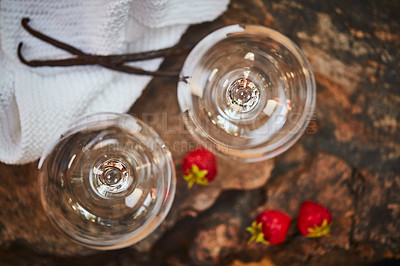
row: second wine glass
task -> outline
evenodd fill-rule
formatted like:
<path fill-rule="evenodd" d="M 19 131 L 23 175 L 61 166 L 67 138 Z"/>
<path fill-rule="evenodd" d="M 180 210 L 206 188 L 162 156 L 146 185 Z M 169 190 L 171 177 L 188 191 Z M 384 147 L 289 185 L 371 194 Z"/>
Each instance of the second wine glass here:
<path fill-rule="evenodd" d="M 262 26 L 246 25 L 232 25 L 218 30 L 208 35 L 196 45 L 187 58 L 181 72 L 181 80 L 178 84 L 178 98 L 185 125 L 196 140 L 209 149 L 220 155 L 242 161 L 251 162 L 259 161 L 275 157 L 290 148 L 299 138 L 306 128 L 314 110 L 315 105 L 316 91 L 314 77 L 310 65 L 300 49 L 288 38 L 276 31 Z"/>
<path fill-rule="evenodd" d="M 72 239 L 88 247 L 96 249 L 114 249 L 121 248 L 134 244 L 149 235 L 165 218 L 171 206 L 175 193 L 175 168 L 171 154 L 166 146 L 154 130 L 141 121 L 127 114 L 101 113 L 84 117 L 73 123 L 70 127 L 54 144 L 49 146 L 39 162 L 41 199 L 46 212 L 51 221 L 64 233 Z"/>

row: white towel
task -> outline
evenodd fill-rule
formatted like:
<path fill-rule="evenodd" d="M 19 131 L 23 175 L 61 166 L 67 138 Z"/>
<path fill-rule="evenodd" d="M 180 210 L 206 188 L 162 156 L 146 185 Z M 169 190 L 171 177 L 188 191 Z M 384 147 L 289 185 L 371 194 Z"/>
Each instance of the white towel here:
<path fill-rule="evenodd" d="M 229 0 L 83 0 L 0 0 L 0 161 L 11 164 L 19 164 L 31 162 L 39 158 L 45 145 L 55 136 L 62 133 L 71 122 L 80 116 L 103 111 L 126 112 L 140 95 L 142 91 L 150 81 L 151 77 L 121 73 L 96 66 L 50 67 L 31 68 L 20 63 L 16 55 L 18 43 L 23 42 L 23 54 L 28 59 L 57 59 L 71 57 L 71 55 L 31 36 L 21 27 L 21 18 L 27 17 L 31 18 L 29 25 L 46 34 L 76 47 L 88 53 L 101 54 L 114 54 L 159 49 L 175 45 L 190 24 L 213 20 L 221 14 L 227 7 Z M 157 70 L 163 59 L 154 59 L 138 63 L 140 67 L 150 70 Z"/>

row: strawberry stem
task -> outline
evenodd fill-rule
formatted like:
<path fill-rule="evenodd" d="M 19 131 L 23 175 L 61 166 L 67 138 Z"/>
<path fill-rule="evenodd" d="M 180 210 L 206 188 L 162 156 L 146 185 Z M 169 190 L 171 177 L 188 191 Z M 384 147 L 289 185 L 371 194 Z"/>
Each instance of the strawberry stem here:
<path fill-rule="evenodd" d="M 192 169 L 187 170 L 185 176 L 184 174 L 184 179 L 186 180 L 188 184 L 188 188 L 190 189 L 195 183 L 201 185 L 208 185 L 208 180 L 204 177 L 207 175 L 208 171 L 206 170 L 200 170 L 197 165 L 193 164 L 192 167 Z"/>
<path fill-rule="evenodd" d="M 256 243 L 260 242 L 267 245 L 269 244 L 269 242 L 265 240 L 262 230 L 262 223 L 258 223 L 255 221 L 254 221 L 251 226 L 246 228 L 246 231 L 250 232 L 252 236 L 251 237 L 248 241 L 248 244 L 252 243 L 254 240 Z"/>
<path fill-rule="evenodd" d="M 313 228 L 308 228 L 309 235 L 308 233 L 307 237 L 312 238 L 317 237 L 326 236 L 330 233 L 330 229 L 332 224 L 332 222 L 328 224 L 327 218 L 326 220 L 325 218 L 320 226 L 317 226 L 317 225 Z"/>

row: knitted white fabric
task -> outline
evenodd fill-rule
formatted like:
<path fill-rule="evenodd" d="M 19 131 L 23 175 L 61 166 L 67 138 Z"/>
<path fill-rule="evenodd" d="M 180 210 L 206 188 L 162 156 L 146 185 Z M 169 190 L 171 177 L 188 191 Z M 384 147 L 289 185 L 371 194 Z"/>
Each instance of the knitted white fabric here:
<path fill-rule="evenodd" d="M 30 17 L 30 26 L 57 39 L 70 44 L 88 53 L 103 54 L 114 54 L 159 49 L 175 45 L 190 24 L 213 20 L 225 10 L 229 0 L 102 0 L 0 0 L 0 161 L 11 164 L 28 163 L 39 158 L 46 144 L 55 136 L 61 134 L 72 121 L 83 115 L 101 111 L 126 112 L 138 97 L 152 77 L 121 73 L 97 66 L 51 67 L 30 68 L 20 63 L 16 55 L 18 43 L 23 42 L 23 54 L 28 59 L 58 59 L 72 56 L 68 53 L 45 43 L 29 35 L 21 26 L 21 18 Z M 163 59 L 155 59 L 139 63 L 142 68 L 156 71 Z"/>

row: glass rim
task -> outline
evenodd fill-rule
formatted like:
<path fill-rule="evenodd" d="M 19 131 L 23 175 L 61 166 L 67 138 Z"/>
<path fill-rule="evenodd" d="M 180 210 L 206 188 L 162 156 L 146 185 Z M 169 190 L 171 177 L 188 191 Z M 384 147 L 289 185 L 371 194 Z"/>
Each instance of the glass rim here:
<path fill-rule="evenodd" d="M 311 66 L 309 62 L 299 47 L 290 39 L 286 36 L 275 30 L 264 26 L 258 25 L 235 24 L 223 27 L 207 35 L 194 47 L 185 60 L 180 76 L 185 77 L 191 77 L 194 69 L 205 53 L 217 43 L 231 36 L 238 35 L 245 32 L 254 32 L 272 39 L 281 44 L 292 53 L 302 67 L 305 74 L 306 88 L 306 97 L 303 105 L 304 109 L 298 121 L 288 134 L 277 141 L 261 147 L 242 149 L 231 148 L 227 145 L 215 140 L 202 128 L 197 126 L 195 121 L 193 121 L 193 109 L 191 109 L 191 93 L 188 83 L 181 79 L 178 83 L 178 101 L 183 115 L 188 110 L 189 116 L 183 119 L 186 126 L 195 140 L 224 158 L 233 158 L 239 161 L 252 162 L 261 161 L 275 157 L 290 148 L 302 135 L 306 129 L 315 109 L 316 101 L 316 85 L 314 76 Z M 241 153 L 245 154 L 245 156 L 233 156 L 232 153 L 237 155 Z M 225 146 L 219 149 L 218 145 Z"/>
<path fill-rule="evenodd" d="M 92 249 L 103 250 L 109 250 L 118 249 L 130 246 L 142 240 L 157 229 L 162 222 L 164 221 L 170 210 L 174 201 L 176 193 L 176 171 L 174 162 L 170 151 L 155 129 L 145 123 L 135 116 L 127 113 L 100 112 L 81 116 L 70 124 L 61 136 L 54 138 L 55 140 L 49 143 L 39 161 L 38 165 L 40 200 L 50 222 L 64 235 L 74 242 Z M 168 177 L 166 184 L 166 189 L 168 197 L 164 197 L 159 204 L 159 208 L 155 213 L 154 209 L 147 220 L 138 228 L 118 238 L 100 241 L 95 239 L 85 238 L 84 234 L 74 235 L 68 234 L 58 223 L 50 210 L 44 194 L 44 176 L 42 173 L 43 164 L 59 140 L 65 137 L 75 133 L 83 129 L 89 125 L 86 123 L 88 120 L 92 123 L 99 122 L 104 122 L 109 119 L 127 118 L 133 121 L 150 132 L 151 136 L 160 146 L 164 153 L 169 165 L 168 170 L 169 170 Z M 99 129 L 105 127 L 99 125 Z"/>

